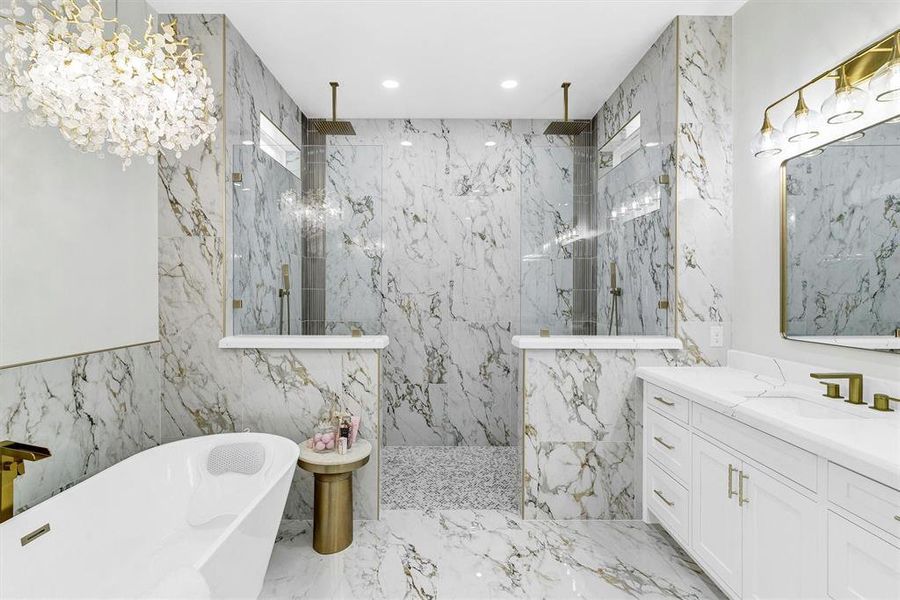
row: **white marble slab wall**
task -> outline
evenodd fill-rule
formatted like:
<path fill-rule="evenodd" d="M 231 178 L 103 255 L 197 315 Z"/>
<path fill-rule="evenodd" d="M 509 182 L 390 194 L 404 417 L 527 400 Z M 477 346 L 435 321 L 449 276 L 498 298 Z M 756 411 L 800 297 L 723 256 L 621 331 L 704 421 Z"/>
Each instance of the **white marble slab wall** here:
<path fill-rule="evenodd" d="M 667 364 L 662 351 L 604 350 L 525 350 L 524 365 L 523 515 L 529 519 L 633 519 L 640 514 L 638 505 L 640 480 L 635 462 L 639 460 L 637 411 L 640 406 L 641 388 L 633 373 L 638 366 Z"/>
<path fill-rule="evenodd" d="M 26 476 L 16 479 L 15 511 L 23 510 L 136 453 L 158 444 L 160 439 L 160 412 L 159 343 L 117 349 L 0 370 L 0 422 L 4 423 L 3 438 L 50 448 L 51 458 L 26 465 Z"/>
<path fill-rule="evenodd" d="M 384 441 L 393 445 L 508 445 L 516 442 L 517 362 L 511 339 L 518 330 L 520 315 L 520 237 L 523 164 L 542 160 L 542 168 L 558 169 L 553 184 L 568 180 L 570 206 L 572 149 L 541 135 L 546 123 L 468 120 L 353 120 L 358 135 L 352 138 L 329 138 L 329 189 L 336 191 L 353 187 L 339 180 L 348 144 L 383 148 L 382 204 L 381 208 L 383 251 L 379 274 L 373 257 L 347 279 L 329 257 L 328 306 L 339 305 L 354 290 L 363 290 L 368 298 L 380 283 L 379 295 L 383 300 L 383 329 L 392 339 L 384 355 Z M 568 297 L 553 299 L 559 315 L 567 313 L 571 294 L 571 262 L 557 287 L 569 287 Z M 358 235 L 358 228 L 342 233 L 339 227 L 328 230 L 330 240 L 339 235 L 346 239 Z M 559 217 L 560 232 L 568 230 L 571 214 Z M 560 209 L 558 188 L 547 202 Z M 371 213 L 367 207 L 355 216 L 365 222 Z M 352 202 L 340 210 L 347 214 Z"/>
<path fill-rule="evenodd" d="M 672 334 L 674 310 L 658 307 L 663 300 L 674 306 L 674 227 L 675 203 L 673 197 L 674 186 L 659 183 L 660 175 L 675 181 L 676 75 L 677 24 L 673 21 L 646 53 L 601 108 L 597 116 L 598 130 L 596 137 L 599 150 L 633 118 L 640 114 L 640 135 L 642 147 L 597 181 L 598 225 L 598 330 L 605 335 L 609 330 L 613 297 L 610 293 L 611 262 L 616 262 L 617 286 L 623 290 L 617 301 L 619 332 L 623 334 L 662 335 Z M 650 196 L 658 199 L 660 209 L 627 221 L 622 218 L 623 209 Z"/>
<path fill-rule="evenodd" d="M 900 198 L 898 180 L 900 157 L 897 146 L 900 135 L 900 124 L 885 123 L 867 130 L 865 137 L 854 142 L 829 146 L 821 156 L 791 159 L 786 168 L 788 255 L 788 297 L 787 332 L 792 335 L 891 335 L 900 324 L 900 237 Z"/>
<path fill-rule="evenodd" d="M 231 297 L 242 301 L 242 307 L 234 309 L 233 330 L 235 334 L 278 334 L 281 302 L 277 291 L 282 287 L 282 265 L 288 265 L 291 293 L 289 298 L 292 333 L 299 333 L 301 325 L 301 264 L 302 188 L 300 178 L 300 149 L 302 142 L 301 110 L 230 22 L 225 20 L 225 83 L 224 92 L 225 112 L 226 166 L 241 175 L 241 182 L 232 184 L 225 208 L 231 224 L 227 239 L 234 259 L 230 279 Z M 290 170 L 274 160 L 259 148 L 261 114 L 278 127 L 296 148 L 286 150 Z M 287 332 L 287 303 L 285 303 L 283 332 Z"/>
<path fill-rule="evenodd" d="M 382 320 L 384 308 L 382 297 L 382 266 L 384 245 L 382 239 L 383 183 L 383 148 L 379 145 L 348 145 L 330 144 L 325 147 L 326 173 L 324 206 L 315 211 L 313 217 L 322 222 L 325 230 L 325 285 L 326 295 L 325 310 L 326 332 L 330 334 L 349 334 L 355 327 L 367 334 L 380 334 L 385 332 Z"/>
<path fill-rule="evenodd" d="M 160 266 L 161 436 L 163 442 L 201 435 L 248 429 L 279 434 L 301 442 L 312 434 L 322 410 L 334 403 L 362 415 L 362 435 L 374 443 L 376 457 L 355 476 L 355 501 L 360 519 L 377 517 L 379 358 L 377 351 L 262 351 L 220 350 L 217 345 L 225 330 L 226 306 L 225 277 L 226 206 L 232 172 L 226 160 L 226 150 L 235 141 L 226 136 L 221 120 L 217 140 L 184 153 L 180 158 L 160 157 Z M 179 15 L 179 30 L 193 39 L 218 89 L 220 111 L 231 112 L 230 106 L 223 107 L 226 57 L 223 53 L 225 31 L 233 31 L 222 16 Z M 310 518 L 312 483 L 298 472 L 284 513 L 291 518 Z M 251 102 L 243 98 L 232 102 Z"/>
<path fill-rule="evenodd" d="M 730 16 L 680 16 L 678 20 L 678 123 L 676 151 L 677 226 L 676 285 L 677 335 L 684 341 L 685 351 L 682 359 L 686 364 L 725 365 L 732 318 L 730 303 L 732 271 L 732 119 L 731 106 L 732 24 Z M 714 326 L 723 328 L 725 341 L 722 347 L 710 347 L 710 328 Z"/>

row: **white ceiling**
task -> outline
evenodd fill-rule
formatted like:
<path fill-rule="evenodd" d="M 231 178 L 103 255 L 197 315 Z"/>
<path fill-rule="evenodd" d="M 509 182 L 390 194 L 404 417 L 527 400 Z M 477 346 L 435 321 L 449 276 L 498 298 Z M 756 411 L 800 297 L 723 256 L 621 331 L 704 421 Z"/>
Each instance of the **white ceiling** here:
<path fill-rule="evenodd" d="M 570 109 L 571 118 L 590 118 L 677 14 L 733 14 L 745 0 L 680 1 L 676 0 L 512 1 L 433 0 L 424 1 L 181 0 L 148 0 L 161 13 L 225 13 L 307 115 L 317 117 L 331 115 L 329 81 L 339 80 L 338 116 L 349 118 L 560 118 L 562 111 L 561 81 L 571 80 Z M 520 85 L 512 91 L 499 88 L 500 81 L 514 78 Z M 385 90 L 380 83 L 389 78 L 400 82 L 399 89 Z"/>

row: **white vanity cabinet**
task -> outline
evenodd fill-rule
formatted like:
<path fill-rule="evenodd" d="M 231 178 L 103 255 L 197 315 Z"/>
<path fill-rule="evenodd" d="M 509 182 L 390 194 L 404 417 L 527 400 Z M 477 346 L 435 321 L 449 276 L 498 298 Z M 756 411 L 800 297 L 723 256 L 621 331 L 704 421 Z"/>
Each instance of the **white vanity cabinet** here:
<path fill-rule="evenodd" d="M 759 599 L 830 598 L 900 599 L 900 492 L 781 439 L 747 425 L 669 390 L 645 381 L 643 423 L 645 520 L 660 522 L 730 597 Z"/>

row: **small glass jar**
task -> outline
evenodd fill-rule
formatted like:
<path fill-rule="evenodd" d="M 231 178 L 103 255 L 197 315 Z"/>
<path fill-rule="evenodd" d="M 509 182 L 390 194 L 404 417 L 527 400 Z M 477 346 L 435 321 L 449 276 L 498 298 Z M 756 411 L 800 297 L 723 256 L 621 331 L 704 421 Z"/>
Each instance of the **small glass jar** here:
<path fill-rule="evenodd" d="M 312 449 L 317 452 L 332 452 L 336 451 L 338 436 L 334 425 L 326 421 L 322 421 L 316 426 L 312 440 L 313 444 Z"/>

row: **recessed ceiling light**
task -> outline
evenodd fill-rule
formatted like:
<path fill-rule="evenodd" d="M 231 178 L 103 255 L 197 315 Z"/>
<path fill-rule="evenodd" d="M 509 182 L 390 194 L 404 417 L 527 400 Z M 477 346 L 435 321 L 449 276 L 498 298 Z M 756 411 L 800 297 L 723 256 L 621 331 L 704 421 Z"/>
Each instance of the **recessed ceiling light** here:
<path fill-rule="evenodd" d="M 854 141 L 861 138 L 865 136 L 865 132 L 859 131 L 848 135 L 837 141 L 842 142 L 847 142 Z"/>
<path fill-rule="evenodd" d="M 491 140 L 487 141 L 486 141 L 484 145 L 488 147 L 492 147 L 496 145 L 496 142 Z"/>
<path fill-rule="evenodd" d="M 407 147 L 412 146 L 412 142 L 407 140 L 402 140 L 400 143 L 401 146 Z"/>
<path fill-rule="evenodd" d="M 244 140 L 243 139 L 242 144 L 246 146 L 250 146 L 254 145 L 254 142 L 251 140 Z"/>
<path fill-rule="evenodd" d="M 382 85 L 384 88 L 391 89 L 395 89 L 399 87 L 399 82 L 395 80 L 389 79 L 382 81 Z"/>
<path fill-rule="evenodd" d="M 505 89 L 513 89 L 517 87 L 519 83 L 515 80 L 506 80 L 500 83 L 501 87 Z"/>
<path fill-rule="evenodd" d="M 823 148 L 817 148 L 800 155 L 800 157 L 807 158 L 813 157 L 821 154 L 825 151 L 824 150 Z"/>

